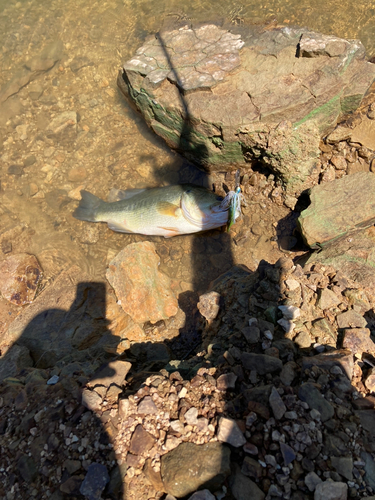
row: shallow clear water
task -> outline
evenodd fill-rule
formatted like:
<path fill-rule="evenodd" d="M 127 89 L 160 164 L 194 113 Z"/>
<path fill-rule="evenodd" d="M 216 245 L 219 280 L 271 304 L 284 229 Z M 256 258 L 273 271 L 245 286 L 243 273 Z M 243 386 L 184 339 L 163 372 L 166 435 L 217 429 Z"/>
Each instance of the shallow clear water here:
<path fill-rule="evenodd" d="M 46 279 L 53 279 L 63 268 L 75 263 L 96 277 L 103 277 L 107 263 L 120 249 L 132 242 L 147 239 L 154 241 L 161 259 L 161 269 L 179 281 L 181 291 L 203 289 L 209 281 L 237 261 L 255 269 L 261 259 L 274 262 L 281 254 L 273 239 L 277 222 L 288 216 L 288 209 L 272 205 L 263 189 L 248 192 L 248 206 L 241 222 L 237 223 L 231 234 L 215 231 L 196 237 L 178 237 L 171 240 L 113 233 L 104 225 L 77 222 L 71 215 L 80 197 L 79 190 L 84 188 L 105 199 L 111 187 L 121 188 L 148 187 L 181 182 L 193 182 L 210 185 L 211 181 L 169 149 L 146 128 L 139 116 L 131 110 L 117 89 L 116 82 L 118 70 L 133 54 L 148 34 L 157 32 L 164 24 L 211 21 L 230 26 L 251 23 L 301 25 L 323 32 L 349 38 L 360 38 L 370 56 L 375 55 L 375 26 L 372 21 L 375 10 L 375 3 L 353 0 L 324 2 L 293 0 L 243 3 L 225 0 L 206 1 L 140 0 L 88 2 L 73 0 L 11 2 L 0 0 L 0 89 L 10 82 L 15 84 L 13 95 L 0 105 L 1 177 L 0 206 L 0 259 L 10 252 L 27 252 L 35 254 L 43 267 Z M 25 64 L 30 60 L 39 61 L 41 52 L 46 48 L 56 48 L 60 40 L 62 52 L 59 61 L 48 71 L 33 74 L 33 81 L 25 83 L 22 79 Z M 51 122 L 65 112 L 74 112 L 77 122 L 56 134 L 51 133 Z M 230 184 L 234 179 L 223 176 L 220 180 Z"/>

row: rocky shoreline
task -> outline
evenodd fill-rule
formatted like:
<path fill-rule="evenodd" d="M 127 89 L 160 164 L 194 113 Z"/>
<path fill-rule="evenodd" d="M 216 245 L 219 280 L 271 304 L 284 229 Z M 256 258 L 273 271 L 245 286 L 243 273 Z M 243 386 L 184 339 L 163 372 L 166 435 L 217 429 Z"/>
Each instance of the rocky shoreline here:
<path fill-rule="evenodd" d="M 1 271 L 0 446 L 0 499 L 7 500 L 38 498 L 45 500 L 86 499 L 172 500 L 178 498 L 197 500 L 275 500 L 375 498 L 375 341 L 374 221 L 373 206 L 375 115 L 371 88 L 358 111 L 320 139 L 319 158 L 314 156 L 314 168 L 304 172 L 297 189 L 285 189 L 286 174 L 269 170 L 270 164 L 249 163 L 241 178 L 241 187 L 248 205 L 232 233 L 237 251 L 250 241 L 259 249 L 249 259 L 254 265 L 231 265 L 229 235 L 215 231 L 210 238 L 212 249 L 198 237 L 190 258 L 213 264 L 217 277 L 205 290 L 189 281 L 188 271 L 174 277 L 173 261 L 181 260 L 183 268 L 188 258 L 188 245 L 171 248 L 160 242 L 125 240 L 128 246 L 120 252 L 104 246 L 108 281 L 96 279 L 76 265 L 45 268 L 24 249 L 24 228 L 5 211 L 6 228 L 1 234 Z M 56 146 L 73 141 L 79 125 L 76 111 L 57 112 L 49 122 L 46 135 Z M 98 242 L 105 229 L 76 229 L 82 249 Z M 235 170 L 209 177 L 220 194 L 233 187 Z M 38 201 L 59 210 L 68 192 L 47 191 Z M 39 71 L 48 71 L 61 57 L 61 43 L 39 57 L 46 63 Z M 83 180 L 78 167 L 68 171 L 75 186 L 69 193 L 70 201 L 76 199 Z M 9 164 L 8 173 L 11 179 L 41 161 L 39 152 L 30 165 Z M 258 141 L 273 138 L 290 137 L 291 125 L 276 129 L 271 128 Z M 262 218 L 268 211 L 285 217 L 266 229 Z M 26 69 L 17 81 L 33 81 L 39 70 Z M 267 240 L 271 263 L 264 261 L 262 241 Z M 53 146 L 42 150 L 46 159 L 55 154 Z M 118 167 L 108 159 L 108 176 Z M 319 136 L 314 137 L 314 149 L 318 151 Z M 304 196 L 309 187 L 310 206 Z M 319 250 L 311 253 L 306 244 Z M 6 97 L 11 85 L 0 96 Z M 236 46 L 237 35 L 230 38 Z"/>
<path fill-rule="evenodd" d="M 2 495 L 8 500 L 15 498 L 90 498 L 162 498 L 225 499 L 264 498 L 307 499 L 372 497 L 375 480 L 373 455 L 375 448 L 373 421 L 375 414 L 374 381 L 371 353 L 375 353 L 375 345 L 370 338 L 370 330 L 374 325 L 373 311 L 375 296 L 330 267 L 318 263 L 301 267 L 286 256 L 273 265 L 264 263 L 254 273 L 238 265 L 216 280 L 206 295 L 201 296 L 198 307 L 204 319 L 201 350 L 188 360 L 152 360 L 141 365 L 136 346 L 91 373 L 96 361 L 62 363 L 51 369 L 24 368 L 18 375 L 6 378 L 1 385 L 1 455 Z M 215 308 L 218 293 L 221 297 L 220 306 Z"/>

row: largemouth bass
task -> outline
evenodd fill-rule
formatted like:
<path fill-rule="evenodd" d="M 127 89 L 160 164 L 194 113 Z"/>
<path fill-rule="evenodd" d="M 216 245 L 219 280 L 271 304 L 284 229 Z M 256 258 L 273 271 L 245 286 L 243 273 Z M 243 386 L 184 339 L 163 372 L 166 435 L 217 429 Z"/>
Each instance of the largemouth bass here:
<path fill-rule="evenodd" d="M 136 233 L 146 235 L 159 235 L 167 238 L 178 235 L 194 233 L 220 227 L 227 224 L 230 201 L 229 197 L 222 198 L 205 188 L 189 184 L 185 184 L 140 190 L 120 191 L 117 198 L 122 198 L 118 201 L 112 202 L 106 202 L 86 191 L 81 191 L 82 198 L 73 215 L 76 219 L 93 222 L 107 222 L 109 228 L 115 231 L 127 233 Z M 237 210 L 235 218 L 240 214 Z"/>

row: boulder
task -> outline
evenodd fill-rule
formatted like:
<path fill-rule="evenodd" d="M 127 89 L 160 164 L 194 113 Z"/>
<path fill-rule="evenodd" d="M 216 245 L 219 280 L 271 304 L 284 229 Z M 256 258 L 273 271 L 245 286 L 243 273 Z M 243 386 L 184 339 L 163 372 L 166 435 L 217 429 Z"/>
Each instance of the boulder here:
<path fill-rule="evenodd" d="M 314 186 L 309 192 L 311 203 L 307 209 L 302 212 L 298 220 L 299 227 L 306 244 L 312 248 L 319 248 L 326 246 L 339 238 L 359 229 L 367 228 L 375 224 L 375 206 L 373 202 L 373 194 L 375 190 L 375 175 L 371 172 L 359 172 L 327 183 Z"/>
<path fill-rule="evenodd" d="M 371 289 L 375 288 L 375 276 L 374 272 L 375 260 L 375 229 L 373 226 L 365 230 L 352 233 L 347 237 L 341 238 L 332 245 L 325 247 L 321 252 L 311 254 L 306 262 L 307 266 L 317 262 L 324 265 L 328 265 L 341 272 L 347 277 L 363 287 Z"/>
<path fill-rule="evenodd" d="M 131 244 L 121 251 L 110 263 L 106 275 L 109 282 L 115 290 L 118 299 L 124 311 L 137 323 L 144 323 L 148 321 L 155 323 L 160 320 L 167 319 L 177 314 L 178 310 L 178 304 L 177 299 L 171 287 L 171 280 L 157 269 L 161 260 L 157 254 L 153 243 L 145 241 Z"/>
<path fill-rule="evenodd" d="M 187 442 L 181 444 L 172 451 L 161 457 L 161 474 L 166 492 L 178 498 L 184 497 L 194 492 L 198 489 L 208 489 L 211 491 L 218 491 L 226 478 L 230 473 L 230 448 L 217 442 L 213 442 L 202 445 Z"/>
<path fill-rule="evenodd" d="M 323 35 L 305 29 L 284 27 L 261 31 L 258 27 L 234 27 L 230 32 L 211 24 L 195 27 L 184 27 L 150 36 L 125 65 L 118 79 L 118 85 L 126 97 L 142 114 L 153 131 L 164 139 L 170 147 L 180 152 L 209 172 L 246 168 L 251 160 L 260 160 L 282 178 L 290 191 L 299 191 L 310 175 L 318 176 L 319 136 L 335 124 L 340 115 L 356 109 L 375 76 L 375 66 L 364 60 L 365 52 L 361 42 Z"/>

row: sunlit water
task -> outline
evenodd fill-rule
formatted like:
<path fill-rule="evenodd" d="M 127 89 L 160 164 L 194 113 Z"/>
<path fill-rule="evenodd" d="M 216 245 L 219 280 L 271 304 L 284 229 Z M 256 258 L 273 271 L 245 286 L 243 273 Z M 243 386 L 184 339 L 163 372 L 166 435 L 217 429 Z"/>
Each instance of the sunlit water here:
<path fill-rule="evenodd" d="M 201 287 L 236 261 L 254 269 L 261 259 L 274 261 L 281 255 L 273 238 L 277 221 L 288 214 L 288 210 L 250 197 L 246 214 L 230 236 L 224 232 L 214 231 L 203 237 L 179 237 L 171 240 L 113 233 L 105 224 L 97 225 L 76 221 L 71 215 L 79 198 L 79 190 L 84 188 L 105 199 L 111 187 L 126 188 L 155 186 L 181 182 L 195 182 L 209 185 L 210 181 L 172 152 L 146 128 L 139 116 L 132 111 L 118 91 L 116 85 L 117 73 L 122 64 L 132 56 L 148 34 L 155 33 L 166 23 L 214 21 L 227 27 L 247 23 L 297 25 L 347 38 L 358 38 L 364 43 L 369 57 L 375 55 L 375 3 L 355 0 L 333 1 L 270 0 L 265 3 L 253 0 L 246 3 L 224 0 L 207 1 L 139 0 L 92 2 L 72 0 L 15 2 L 0 0 L 0 87 L 11 81 L 26 62 L 56 40 L 63 41 L 62 59 L 51 70 L 36 77 L 34 81 L 23 87 L 0 108 L 1 174 L 0 209 L 0 256 L 24 251 L 35 254 L 43 267 L 46 279 L 53 279 L 63 268 L 75 263 L 95 277 L 104 277 L 107 262 L 122 248 L 131 242 L 149 239 L 155 242 L 164 272 L 179 280 L 181 291 Z M 77 128 L 59 137 L 48 134 L 48 127 L 55 116 L 68 111 L 77 112 Z M 232 236 L 238 236 L 238 244 L 233 243 Z"/>

